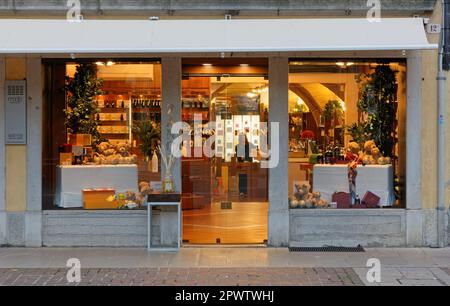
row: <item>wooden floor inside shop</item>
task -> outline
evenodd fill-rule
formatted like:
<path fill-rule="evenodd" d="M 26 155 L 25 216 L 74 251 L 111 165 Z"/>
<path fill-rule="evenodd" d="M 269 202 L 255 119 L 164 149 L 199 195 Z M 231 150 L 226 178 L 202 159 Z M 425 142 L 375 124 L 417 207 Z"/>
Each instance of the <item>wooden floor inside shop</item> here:
<path fill-rule="evenodd" d="M 200 209 L 186 210 L 183 211 L 183 240 L 189 244 L 264 244 L 268 238 L 268 202 L 232 202 L 232 209 L 222 209 L 221 203 L 213 203 L 209 206 Z"/>

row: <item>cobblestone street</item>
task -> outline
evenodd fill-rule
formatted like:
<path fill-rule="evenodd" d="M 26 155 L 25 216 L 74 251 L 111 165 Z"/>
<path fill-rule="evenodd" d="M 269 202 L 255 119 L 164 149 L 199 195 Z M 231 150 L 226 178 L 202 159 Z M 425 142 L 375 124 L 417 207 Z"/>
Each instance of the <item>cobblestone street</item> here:
<path fill-rule="evenodd" d="M 91 286 L 101 285 L 106 286 L 151 286 L 155 285 L 172 286 L 357 286 L 363 284 L 352 268 L 303 268 L 249 268 L 245 269 L 231 268 L 153 268 L 147 269 L 88 269 L 82 270 L 80 284 L 68 284 L 66 277 L 67 269 L 0 269 L 0 286 L 63 286 L 68 285 Z"/>

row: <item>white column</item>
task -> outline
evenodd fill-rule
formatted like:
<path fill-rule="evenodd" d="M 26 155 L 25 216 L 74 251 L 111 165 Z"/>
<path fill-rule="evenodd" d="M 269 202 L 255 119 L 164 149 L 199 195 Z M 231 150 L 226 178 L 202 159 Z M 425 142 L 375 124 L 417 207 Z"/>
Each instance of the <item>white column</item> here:
<path fill-rule="evenodd" d="M 5 117 L 4 113 L 5 101 L 4 102 L 5 95 L 4 91 L 5 71 L 5 59 L 0 56 L 0 245 L 6 243 L 7 235 L 7 224 L 6 215 L 5 208 L 6 210 L 5 195 Z"/>
<path fill-rule="evenodd" d="M 279 148 L 270 147 L 271 151 L 275 150 L 279 150 L 279 162 L 277 167 L 269 169 L 269 215 L 268 234 L 269 238 L 268 245 L 275 247 L 288 246 L 289 242 L 289 218 L 288 195 L 288 140 L 289 136 L 288 131 L 288 109 L 289 73 L 288 58 L 269 58 L 269 121 L 271 124 L 275 122 L 279 123 Z"/>
<path fill-rule="evenodd" d="M 25 240 L 26 246 L 38 247 L 42 245 L 42 151 L 42 125 L 43 97 L 43 70 L 40 58 L 27 58 L 27 94 L 28 98 L 27 105 L 27 209 L 25 223 Z"/>
<path fill-rule="evenodd" d="M 167 127 L 168 121 L 168 117 L 167 113 L 170 105 L 172 108 L 172 117 L 174 122 L 181 121 L 181 100 L 182 94 L 181 89 L 182 69 L 181 58 L 175 58 L 170 57 L 162 59 L 162 108 L 161 131 L 161 135 L 162 143 L 165 143 L 169 135 Z M 173 178 L 176 192 L 181 192 L 181 161 L 179 158 L 175 164 L 173 170 Z M 165 170 L 163 162 L 162 165 L 162 179 L 164 179 Z"/>
<path fill-rule="evenodd" d="M 422 212 L 422 140 L 422 89 L 422 58 L 421 51 L 413 51 L 408 54 L 407 63 L 407 99 L 406 132 L 406 146 L 407 150 L 406 159 L 406 217 L 406 228 L 407 234 L 406 238 L 408 246 L 422 246 L 423 241 Z"/>

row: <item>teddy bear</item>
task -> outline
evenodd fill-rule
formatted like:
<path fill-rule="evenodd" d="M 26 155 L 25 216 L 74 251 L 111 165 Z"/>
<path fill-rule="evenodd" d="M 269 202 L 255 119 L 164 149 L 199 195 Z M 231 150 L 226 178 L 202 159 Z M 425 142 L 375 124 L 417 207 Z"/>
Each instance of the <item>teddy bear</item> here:
<path fill-rule="evenodd" d="M 364 145 L 364 154 L 362 160 L 363 164 L 366 165 L 386 165 L 391 164 L 391 158 L 389 157 L 384 157 L 381 153 L 379 148 L 378 148 L 373 140 L 368 140 Z"/>
<path fill-rule="evenodd" d="M 127 142 L 122 142 L 117 144 L 116 149 L 117 153 L 121 155 L 123 157 L 127 157 L 129 154 L 130 147 Z"/>
<path fill-rule="evenodd" d="M 362 161 L 363 165 L 373 165 L 378 163 L 379 153 L 380 155 L 379 150 L 373 140 L 370 140 L 365 142 L 364 146 L 364 150 L 362 156 Z M 372 154 L 375 153 L 375 156 Z"/>
<path fill-rule="evenodd" d="M 379 162 L 379 160 L 382 156 L 380 152 L 379 148 L 375 147 L 373 147 L 371 151 L 371 156 L 372 156 L 371 160 L 371 164 L 378 164 Z"/>
<path fill-rule="evenodd" d="M 110 148 L 110 143 L 108 142 L 103 142 L 99 144 L 97 148 L 98 148 L 98 152 L 101 154 Z"/>
<path fill-rule="evenodd" d="M 290 208 L 324 208 L 328 207 L 328 202 L 322 198 L 320 192 L 313 192 L 315 193 L 310 192 L 310 187 L 306 184 L 301 185 L 297 184 L 295 186 L 295 190 L 294 194 L 295 198 L 290 201 Z"/>
<path fill-rule="evenodd" d="M 145 196 L 151 193 L 152 192 L 152 188 L 151 188 L 149 183 L 147 182 L 141 182 L 139 185 L 139 191 L 141 195 Z"/>
<path fill-rule="evenodd" d="M 367 155 L 371 155 L 372 153 L 372 149 L 377 146 L 376 145 L 374 141 L 373 140 L 369 140 L 364 143 L 364 154 Z"/>
<path fill-rule="evenodd" d="M 309 187 L 305 184 L 301 185 L 296 184 L 295 187 L 295 192 L 294 194 L 297 200 L 299 201 L 304 200 L 304 199 L 309 193 Z"/>

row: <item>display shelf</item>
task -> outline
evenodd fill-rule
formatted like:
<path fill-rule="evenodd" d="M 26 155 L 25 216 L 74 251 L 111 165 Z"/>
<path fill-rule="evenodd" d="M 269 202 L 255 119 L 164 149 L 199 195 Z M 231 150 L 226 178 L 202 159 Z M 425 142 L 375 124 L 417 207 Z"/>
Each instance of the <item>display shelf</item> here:
<path fill-rule="evenodd" d="M 128 126 L 128 122 L 126 121 L 108 120 L 100 120 L 100 126 L 104 127 L 113 126 Z"/>
<path fill-rule="evenodd" d="M 106 108 L 99 108 L 101 114 L 102 113 L 122 113 L 126 112 L 127 113 L 129 112 L 129 108 L 108 108 L 104 107 Z"/>
<path fill-rule="evenodd" d="M 159 107 L 134 107 L 133 110 L 133 112 L 141 111 L 158 112 L 160 113 L 161 112 L 161 108 Z"/>

